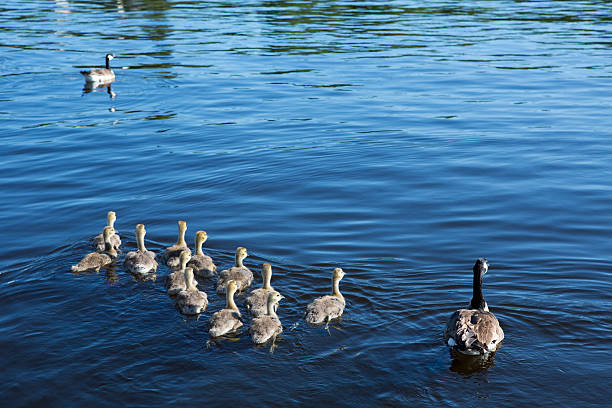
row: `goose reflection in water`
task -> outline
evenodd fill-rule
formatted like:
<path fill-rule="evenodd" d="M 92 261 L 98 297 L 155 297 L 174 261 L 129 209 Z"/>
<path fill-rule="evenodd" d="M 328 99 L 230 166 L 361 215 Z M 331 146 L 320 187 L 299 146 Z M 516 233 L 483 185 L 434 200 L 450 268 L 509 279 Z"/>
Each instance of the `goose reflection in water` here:
<path fill-rule="evenodd" d="M 107 82 L 92 82 L 86 81 L 83 90 L 83 95 L 88 93 L 95 92 L 100 92 L 105 89 L 111 99 L 113 99 L 116 97 L 116 93 L 112 89 L 111 85 L 113 81 Z"/>
<path fill-rule="evenodd" d="M 486 355 L 466 355 L 452 350 L 449 350 L 452 361 L 451 362 L 450 370 L 463 375 L 467 375 L 488 370 L 495 365 L 494 359 L 495 353 L 490 353 Z M 501 348 L 501 344 L 497 349 Z"/>

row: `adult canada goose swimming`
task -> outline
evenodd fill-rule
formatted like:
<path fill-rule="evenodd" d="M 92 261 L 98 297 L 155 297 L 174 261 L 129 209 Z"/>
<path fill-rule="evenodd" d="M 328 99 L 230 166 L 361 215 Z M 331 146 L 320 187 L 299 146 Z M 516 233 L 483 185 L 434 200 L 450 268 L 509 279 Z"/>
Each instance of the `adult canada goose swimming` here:
<path fill-rule="evenodd" d="M 233 299 L 234 294 L 237 290 L 237 285 L 234 280 L 230 280 L 227 284 L 226 299 L 226 308 L 219 311 L 213 314 L 210 320 L 210 328 L 209 333 L 211 337 L 218 337 L 233 332 L 243 325 L 240 319 L 241 314 Z"/>
<path fill-rule="evenodd" d="M 218 279 L 216 283 L 216 291 L 219 295 L 225 293 L 227 284 L 230 280 L 234 280 L 238 291 L 240 292 L 250 287 L 253 279 L 253 274 L 248 268 L 243 265 L 243 261 L 248 255 L 246 248 L 242 247 L 238 247 L 236 250 L 235 259 L 235 264 L 232 268 L 221 271 Z"/>
<path fill-rule="evenodd" d="M 157 270 L 158 264 L 155 260 L 155 253 L 146 249 L 144 239 L 146 232 L 144 224 L 138 224 L 136 227 L 136 234 L 138 250 L 136 251 L 131 251 L 126 254 L 124 262 L 124 268 L 130 272 L 141 275 L 147 274 L 151 272 L 155 272 Z"/>
<path fill-rule="evenodd" d="M 184 271 L 188 262 L 190 258 L 190 254 L 184 250 L 180 255 L 180 269 L 168 275 L 166 281 L 165 286 L 167 290 L 169 295 L 177 295 L 181 291 L 187 288 L 185 280 L 185 276 Z"/>
<path fill-rule="evenodd" d="M 84 77 L 87 82 L 111 82 L 115 80 L 115 76 L 114 72 L 110 68 L 110 62 L 114 57 L 114 55 L 109 53 L 110 54 L 106 54 L 105 60 L 106 64 L 105 68 L 94 68 L 89 70 L 79 71 Z"/>
<path fill-rule="evenodd" d="M 250 295 L 246 298 L 245 303 L 247 309 L 254 318 L 267 314 L 267 308 L 268 294 L 274 291 L 273 287 L 270 284 L 272 273 L 272 269 L 270 263 L 264 263 L 262 269 L 263 287 L 251 291 Z"/>
<path fill-rule="evenodd" d="M 186 284 L 186 289 L 179 292 L 176 298 L 176 304 L 182 314 L 189 315 L 195 315 L 204 311 L 208 305 L 208 301 L 206 293 L 197 289 L 192 267 L 186 267 L 184 270 L 184 277 Z"/>
<path fill-rule="evenodd" d="M 95 252 L 87 254 L 77 265 L 73 265 L 70 269 L 74 272 L 81 272 L 89 270 L 94 270 L 97 272 L 103 266 L 110 264 L 117 256 L 117 251 L 111 246 L 110 237 L 113 232 L 113 228 L 108 226 L 104 228 L 103 235 L 106 244 L 104 252 Z"/>
<path fill-rule="evenodd" d="M 307 307 L 305 318 L 306 322 L 312 324 L 329 323 L 329 321 L 342 315 L 345 305 L 345 300 L 339 290 L 339 283 L 345 274 L 341 268 L 335 268 L 332 277 L 332 294 L 320 297 L 311 302 Z"/>
<path fill-rule="evenodd" d="M 255 344 L 262 344 L 271 339 L 275 340 L 277 335 L 279 335 L 283 331 L 281 323 L 276 313 L 276 309 L 280 300 L 284 298 L 281 294 L 275 291 L 269 292 L 266 300 L 267 312 L 266 314 L 253 319 L 250 329 L 252 340 Z"/>
<path fill-rule="evenodd" d="M 482 293 L 482 279 L 488 270 L 488 261 L 484 258 L 479 258 L 473 268 L 473 297 L 467 309 L 460 309 L 454 312 L 447 323 L 444 333 L 444 339 L 447 345 L 459 353 L 470 355 L 484 355 L 495 351 L 504 338 L 504 333 L 496 317 L 490 312 Z"/>
<path fill-rule="evenodd" d="M 188 266 L 193 268 L 195 274 L 202 277 L 209 277 L 213 276 L 214 272 L 216 271 L 217 267 L 210 256 L 204 254 L 202 250 L 202 246 L 207 239 L 207 233 L 204 231 L 197 231 L 195 238 L 196 253 L 192 257 L 188 264 Z"/>
<path fill-rule="evenodd" d="M 177 243 L 167 248 L 163 256 L 163 261 L 169 268 L 173 269 L 177 269 L 180 265 L 180 261 L 179 256 L 183 251 L 188 252 L 191 256 L 191 250 L 187 246 L 185 239 L 185 233 L 187 226 L 185 221 L 178 221 L 178 238 Z"/>
<path fill-rule="evenodd" d="M 109 211 L 107 214 L 107 226 L 112 227 L 112 234 L 110 238 L 110 242 L 115 250 L 119 250 L 121 245 L 121 241 L 120 237 L 117 232 L 114 228 L 114 224 L 116 220 L 116 213 L 113 211 Z M 105 250 L 105 243 L 102 233 L 94 237 L 93 242 L 96 251 L 101 252 Z"/>

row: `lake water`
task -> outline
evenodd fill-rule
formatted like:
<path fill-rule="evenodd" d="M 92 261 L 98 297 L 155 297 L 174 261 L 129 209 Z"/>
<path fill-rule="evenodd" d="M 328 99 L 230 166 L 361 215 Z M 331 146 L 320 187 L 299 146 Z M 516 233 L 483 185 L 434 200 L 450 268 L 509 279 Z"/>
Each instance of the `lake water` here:
<path fill-rule="evenodd" d="M 7 406 L 304 406 L 372 407 L 451 406 L 601 406 L 612 398 L 612 239 L 612 5 L 603 1 L 244 1 L 240 2 L 150 1 L 38 1 L 5 3 L 0 14 L 0 242 L 0 362 L 0 394 Z M 207 321 L 225 302 L 213 292 L 214 281 L 200 280 L 211 302 L 201 318 L 185 318 L 175 309 L 163 286 L 168 269 L 160 266 L 156 281 L 139 282 L 121 268 L 121 260 L 97 273 L 72 274 L 69 268 L 91 250 L 90 238 L 101 232 L 108 210 L 115 210 L 124 253 L 135 248 L 134 225 L 146 223 L 148 248 L 159 253 L 176 241 L 177 220 L 187 220 L 187 242 L 192 246 L 197 229 L 209 232 L 205 249 L 222 269 L 231 265 L 236 246 L 245 246 L 251 254 L 244 263 L 255 272 L 258 287 L 262 262 L 273 264 L 272 285 L 286 296 L 278 310 L 285 329 L 274 350 L 252 346 L 247 330 L 231 339 L 209 343 Z M 488 364 L 472 368 L 452 361 L 441 334 L 449 314 L 470 301 L 472 263 L 484 255 L 492 265 L 484 281 L 484 296 L 507 334 L 502 347 Z M 305 325 L 301 315 L 312 298 L 329 293 L 331 270 L 339 265 L 347 273 L 340 286 L 348 304 L 342 319 L 326 329 Z M 80 69 L 103 66 L 106 52 L 115 52 L 113 88 L 84 92 Z"/>

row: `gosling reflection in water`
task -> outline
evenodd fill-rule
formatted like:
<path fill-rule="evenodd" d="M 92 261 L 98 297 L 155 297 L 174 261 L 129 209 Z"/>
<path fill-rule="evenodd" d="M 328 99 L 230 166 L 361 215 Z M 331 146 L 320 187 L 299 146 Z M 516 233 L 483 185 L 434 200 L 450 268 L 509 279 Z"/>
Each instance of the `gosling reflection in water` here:
<path fill-rule="evenodd" d="M 98 82 L 85 82 L 83 89 L 83 95 L 94 92 L 100 92 L 106 90 L 110 98 L 113 99 L 116 97 L 116 93 L 112 89 L 111 85 L 113 81 L 104 83 Z"/>

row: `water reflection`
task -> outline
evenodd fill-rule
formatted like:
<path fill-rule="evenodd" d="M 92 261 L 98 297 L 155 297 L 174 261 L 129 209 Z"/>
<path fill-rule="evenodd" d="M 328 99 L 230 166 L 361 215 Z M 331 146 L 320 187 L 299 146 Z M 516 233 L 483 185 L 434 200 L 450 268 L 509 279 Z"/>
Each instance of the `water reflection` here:
<path fill-rule="evenodd" d="M 459 353 L 456 352 L 451 349 L 449 352 L 452 359 L 450 370 L 463 375 L 467 375 L 487 370 L 494 367 L 494 359 L 495 353 L 491 353 L 485 356 L 479 355 L 472 356 Z M 500 344 L 497 350 L 501 348 L 502 344 Z"/>
<path fill-rule="evenodd" d="M 83 95 L 89 93 L 106 91 L 111 99 L 113 99 L 116 97 L 116 93 L 112 89 L 111 85 L 113 81 L 108 82 L 104 83 L 96 82 L 87 82 L 86 80 L 83 90 Z"/>

